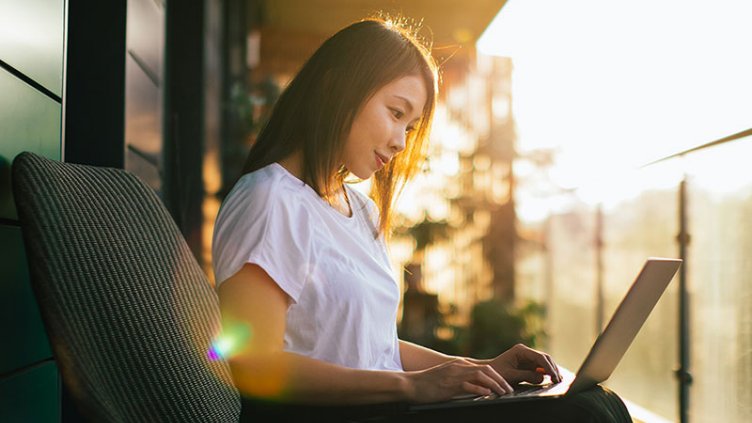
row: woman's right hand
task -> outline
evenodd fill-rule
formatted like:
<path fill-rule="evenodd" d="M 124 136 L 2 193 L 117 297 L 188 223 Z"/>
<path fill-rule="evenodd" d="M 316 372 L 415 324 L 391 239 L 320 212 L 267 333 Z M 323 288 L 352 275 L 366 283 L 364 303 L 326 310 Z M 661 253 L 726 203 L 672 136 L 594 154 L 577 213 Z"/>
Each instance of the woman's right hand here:
<path fill-rule="evenodd" d="M 513 392 L 511 385 L 490 365 L 473 363 L 463 358 L 458 358 L 427 369 L 405 373 L 409 380 L 408 391 L 408 401 L 414 403 L 425 403 L 445 401 L 456 397 L 470 394 L 484 396 L 493 393 L 500 395 Z"/>

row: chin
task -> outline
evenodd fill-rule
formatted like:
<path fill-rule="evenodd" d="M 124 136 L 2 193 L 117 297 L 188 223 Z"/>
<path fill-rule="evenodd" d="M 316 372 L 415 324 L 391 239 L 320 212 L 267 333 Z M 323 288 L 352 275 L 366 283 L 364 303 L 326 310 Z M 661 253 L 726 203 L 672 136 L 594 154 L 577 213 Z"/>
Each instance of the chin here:
<path fill-rule="evenodd" d="M 356 177 L 361 180 L 366 180 L 373 176 L 374 172 L 374 171 L 370 170 L 360 169 L 361 170 L 356 169 L 354 170 L 350 170 L 350 173 Z"/>
<path fill-rule="evenodd" d="M 369 173 L 359 172 L 360 173 L 350 172 L 354 175 L 359 179 L 362 180 L 366 180 L 371 178 L 372 175 L 373 177 L 374 172 L 367 172 Z"/>

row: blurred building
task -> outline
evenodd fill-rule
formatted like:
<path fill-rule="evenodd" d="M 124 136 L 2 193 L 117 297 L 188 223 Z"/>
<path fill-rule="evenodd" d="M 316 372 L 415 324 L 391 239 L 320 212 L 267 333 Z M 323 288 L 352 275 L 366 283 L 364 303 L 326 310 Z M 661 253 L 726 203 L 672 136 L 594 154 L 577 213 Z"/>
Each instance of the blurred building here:
<path fill-rule="evenodd" d="M 403 213 L 402 230 L 398 230 L 394 242 L 407 244 L 407 248 L 396 248 L 397 261 L 418 260 L 424 264 L 425 290 L 437 293 L 444 309 L 451 309 L 450 322 L 459 326 L 466 325 L 473 306 L 480 301 L 492 299 L 513 302 L 515 295 L 515 245 L 518 237 L 515 225 L 513 168 L 515 133 L 511 104 L 512 63 L 509 59 L 474 55 L 464 63 L 463 73 L 451 68 L 447 73 L 442 99 L 436 115 L 426 170 L 407 187 L 399 208 Z M 435 231 L 433 236 L 420 235 L 424 240 L 413 239 L 416 231 Z"/>

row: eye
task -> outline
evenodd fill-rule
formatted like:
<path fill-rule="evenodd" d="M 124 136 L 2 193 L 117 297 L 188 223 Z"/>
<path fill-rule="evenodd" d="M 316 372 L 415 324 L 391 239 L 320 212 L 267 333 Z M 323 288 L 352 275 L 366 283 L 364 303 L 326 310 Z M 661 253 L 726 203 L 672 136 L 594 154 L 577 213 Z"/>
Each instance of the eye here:
<path fill-rule="evenodd" d="M 404 112 L 401 111 L 401 110 L 394 108 L 390 108 L 390 110 L 392 114 L 396 119 L 400 119 L 404 116 Z"/>
<path fill-rule="evenodd" d="M 405 133 L 408 134 L 412 133 L 416 128 L 415 126 L 411 126 L 406 128 Z"/>

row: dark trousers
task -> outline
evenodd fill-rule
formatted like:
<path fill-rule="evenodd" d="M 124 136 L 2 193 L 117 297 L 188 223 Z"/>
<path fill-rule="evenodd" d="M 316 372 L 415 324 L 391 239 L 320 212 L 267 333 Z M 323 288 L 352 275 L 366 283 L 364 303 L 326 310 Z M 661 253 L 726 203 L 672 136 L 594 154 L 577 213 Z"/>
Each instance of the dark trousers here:
<path fill-rule="evenodd" d="M 632 422 L 631 418 L 624 404 L 616 394 L 606 388 L 598 386 L 587 391 L 561 398 L 491 404 L 469 407 L 461 407 L 432 410 L 409 411 L 407 405 L 399 403 L 340 407 L 308 406 L 262 402 L 244 398 L 241 422 L 303 422 L 307 423 L 342 422 L 445 422 L 449 423 L 492 422 L 525 422 L 556 423 L 560 422 L 583 423 L 593 423 Z"/>

